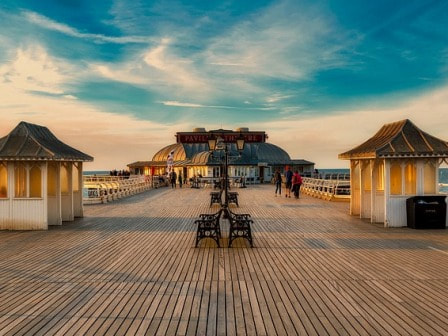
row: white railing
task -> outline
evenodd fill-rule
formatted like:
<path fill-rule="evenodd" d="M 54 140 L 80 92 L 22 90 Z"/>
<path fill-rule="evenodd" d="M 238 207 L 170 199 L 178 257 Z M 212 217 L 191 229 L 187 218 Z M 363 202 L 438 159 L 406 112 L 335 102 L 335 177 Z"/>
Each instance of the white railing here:
<path fill-rule="evenodd" d="M 139 175 L 127 176 L 111 176 L 101 175 L 97 176 L 89 175 L 83 177 L 83 203 L 86 204 L 107 203 L 121 198 L 136 194 L 154 188 L 158 188 L 158 179 L 152 178 L 148 176 Z"/>
<path fill-rule="evenodd" d="M 301 191 L 311 196 L 327 200 L 342 199 L 350 199 L 350 180 L 330 180 L 311 178 L 303 178 L 303 182 L 302 184 Z"/>

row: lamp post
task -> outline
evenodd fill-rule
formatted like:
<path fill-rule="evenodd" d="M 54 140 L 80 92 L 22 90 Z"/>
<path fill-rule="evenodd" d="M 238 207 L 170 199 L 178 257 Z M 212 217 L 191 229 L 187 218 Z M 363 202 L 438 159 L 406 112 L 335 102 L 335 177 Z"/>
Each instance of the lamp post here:
<path fill-rule="evenodd" d="M 213 154 L 213 152 L 219 150 L 224 151 L 224 173 L 223 171 L 224 183 L 223 187 L 224 189 L 224 204 L 220 204 L 224 213 L 223 218 L 228 218 L 228 174 L 229 152 L 229 147 L 233 141 L 231 142 L 225 142 L 222 136 L 224 134 L 216 134 L 211 131 L 208 140 L 209 151 Z M 236 147 L 241 156 L 241 154 L 244 149 L 245 141 L 244 136 L 240 133 L 238 137 L 235 139 Z"/>

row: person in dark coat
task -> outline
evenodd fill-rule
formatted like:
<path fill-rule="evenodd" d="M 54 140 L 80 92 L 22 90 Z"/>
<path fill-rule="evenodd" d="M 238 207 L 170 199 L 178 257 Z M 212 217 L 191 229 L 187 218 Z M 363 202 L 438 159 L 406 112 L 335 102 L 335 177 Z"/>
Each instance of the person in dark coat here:
<path fill-rule="evenodd" d="M 172 188 L 176 188 L 176 185 L 177 175 L 174 171 L 172 172 L 171 173 L 171 186 Z"/>
<path fill-rule="evenodd" d="M 276 197 L 278 192 L 279 196 L 281 196 L 281 195 L 282 177 L 280 172 L 278 169 L 275 171 L 274 178 L 274 182 L 276 187 L 275 191 L 275 195 Z"/>
<path fill-rule="evenodd" d="M 183 180 L 182 173 L 179 173 L 178 180 L 178 181 L 180 188 L 182 188 Z"/>

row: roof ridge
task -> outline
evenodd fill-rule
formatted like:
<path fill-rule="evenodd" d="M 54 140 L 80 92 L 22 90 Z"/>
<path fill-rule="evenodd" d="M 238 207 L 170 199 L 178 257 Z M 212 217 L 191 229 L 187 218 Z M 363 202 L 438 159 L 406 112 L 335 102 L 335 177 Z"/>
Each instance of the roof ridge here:
<path fill-rule="evenodd" d="M 412 152 L 415 152 L 415 149 L 408 140 L 404 132 L 402 131 L 401 130 L 401 134 L 408 147 L 410 148 Z"/>
<path fill-rule="evenodd" d="M 25 124 L 26 129 L 28 132 L 28 137 L 29 137 L 38 145 L 48 152 L 50 155 L 55 156 L 55 154 L 54 152 L 50 150 L 39 141 L 37 140 L 31 131 L 28 127 L 28 126 L 32 126 L 34 125 L 40 127 L 44 129 L 55 138 L 58 140 L 54 135 L 47 127 L 34 124 L 32 124 L 25 122 L 22 121 L 19 125 L 23 123 L 24 124 Z M 23 142 L 25 143 L 21 146 L 24 146 L 26 142 Z"/>

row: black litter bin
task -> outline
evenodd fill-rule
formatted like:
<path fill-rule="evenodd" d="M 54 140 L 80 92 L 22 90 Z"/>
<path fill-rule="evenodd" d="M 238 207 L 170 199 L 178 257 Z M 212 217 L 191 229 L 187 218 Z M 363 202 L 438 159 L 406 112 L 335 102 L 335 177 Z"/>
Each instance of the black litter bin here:
<path fill-rule="evenodd" d="M 445 200 L 446 196 L 413 196 L 415 197 L 408 198 L 406 203 L 407 207 L 407 226 L 416 229 L 446 229 L 446 204 Z"/>

